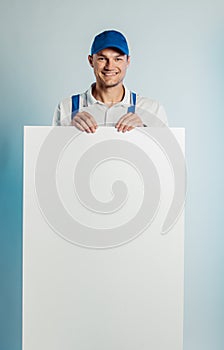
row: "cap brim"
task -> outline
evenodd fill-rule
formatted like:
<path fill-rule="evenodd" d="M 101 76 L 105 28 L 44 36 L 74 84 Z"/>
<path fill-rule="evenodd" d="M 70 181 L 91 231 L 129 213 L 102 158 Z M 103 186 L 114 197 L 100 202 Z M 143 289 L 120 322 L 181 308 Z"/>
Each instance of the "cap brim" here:
<path fill-rule="evenodd" d="M 99 48 L 96 50 L 98 51 L 94 50 L 95 51 L 91 53 L 94 54 L 95 54 L 107 48 L 113 48 L 117 49 L 123 53 L 123 54 L 128 55 L 129 55 L 129 52 L 119 45 L 117 44 L 111 43 L 111 44 L 110 43 L 103 45 Z"/>

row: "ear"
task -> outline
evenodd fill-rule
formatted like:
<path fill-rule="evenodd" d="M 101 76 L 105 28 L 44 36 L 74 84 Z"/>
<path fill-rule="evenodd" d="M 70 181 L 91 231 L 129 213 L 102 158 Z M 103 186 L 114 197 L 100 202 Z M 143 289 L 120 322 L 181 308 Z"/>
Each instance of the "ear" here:
<path fill-rule="evenodd" d="M 131 59 L 130 57 L 131 56 L 127 56 L 127 61 L 129 67 Z"/>
<path fill-rule="evenodd" d="M 93 66 L 93 56 L 92 55 L 88 55 L 88 60 L 91 66 L 92 68 Z"/>

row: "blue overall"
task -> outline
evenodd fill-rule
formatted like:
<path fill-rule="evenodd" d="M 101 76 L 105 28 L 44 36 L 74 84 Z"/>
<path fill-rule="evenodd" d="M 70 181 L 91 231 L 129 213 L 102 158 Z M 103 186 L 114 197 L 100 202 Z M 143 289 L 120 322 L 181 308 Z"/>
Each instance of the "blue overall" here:
<path fill-rule="evenodd" d="M 72 120 L 79 111 L 80 101 L 80 95 L 78 94 L 72 96 L 72 109 L 71 118 Z M 136 103 L 136 93 L 132 92 L 131 93 L 131 104 L 128 108 L 127 112 L 130 113 L 135 113 Z"/>

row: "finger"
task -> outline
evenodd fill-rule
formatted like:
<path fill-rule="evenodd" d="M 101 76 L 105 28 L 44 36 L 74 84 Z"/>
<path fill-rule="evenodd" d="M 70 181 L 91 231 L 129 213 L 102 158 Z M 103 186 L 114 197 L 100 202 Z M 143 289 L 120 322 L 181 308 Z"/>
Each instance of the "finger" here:
<path fill-rule="evenodd" d="M 134 114 L 127 116 L 126 117 L 122 122 L 122 124 L 128 127 L 130 126 L 135 127 L 139 125 L 139 126 L 141 125 L 141 121 L 140 121 L 139 117 Z M 119 128 L 121 127 L 119 126 L 118 126 Z"/>
<path fill-rule="evenodd" d="M 126 121 L 126 125 L 129 127 L 132 127 L 132 129 L 136 127 L 142 127 L 143 125 L 143 124 L 140 118 L 137 116 L 138 117 L 134 117 Z"/>
<path fill-rule="evenodd" d="M 126 125 L 124 129 L 123 127 L 123 132 L 130 131 L 134 129 L 136 127 L 132 125 Z"/>
<path fill-rule="evenodd" d="M 83 112 L 78 112 L 75 116 L 73 125 L 74 125 L 80 129 L 81 129 L 87 132 L 92 132 L 93 134 L 96 130 L 96 129 L 98 126 L 93 116 L 87 112 L 85 111 L 81 111 Z M 80 124 L 82 128 L 79 127 Z"/>
<path fill-rule="evenodd" d="M 133 113 L 128 113 L 124 115 L 120 118 L 115 126 L 119 128 L 121 124 L 123 124 L 125 120 L 131 116 L 132 114 Z"/>
<path fill-rule="evenodd" d="M 122 129 L 121 130 L 123 133 L 127 131 L 129 127 L 129 125 L 123 124 L 122 125 Z"/>
<path fill-rule="evenodd" d="M 118 130 L 124 132 L 126 132 L 127 131 L 129 127 L 133 127 L 133 129 L 136 125 L 136 114 L 135 116 L 132 112 L 132 114 L 126 115 L 126 117 L 124 118 L 122 123 L 118 126 Z"/>
<path fill-rule="evenodd" d="M 76 123 L 72 120 L 71 125 L 75 127 L 81 131 L 85 131 L 85 130 L 80 124 Z"/>
<path fill-rule="evenodd" d="M 137 114 L 133 114 L 129 119 L 127 122 L 130 126 L 135 126 L 133 127 L 138 126 L 143 126 L 142 120 L 141 119 Z"/>
<path fill-rule="evenodd" d="M 126 127 L 126 125 L 125 124 L 121 124 L 118 129 L 119 132 L 124 132 L 124 130 Z"/>
<path fill-rule="evenodd" d="M 124 133 L 128 130 L 126 128 L 123 128 L 122 133 Z"/>
<path fill-rule="evenodd" d="M 121 124 L 125 121 L 126 118 L 128 118 L 134 114 L 130 112 L 126 114 L 119 119 L 115 126 L 117 128 L 119 128 Z"/>
<path fill-rule="evenodd" d="M 85 121 L 78 117 L 77 117 L 75 121 L 74 119 L 74 124 L 77 128 L 82 129 L 82 130 L 87 132 L 90 133 L 91 131 L 88 125 Z"/>
<path fill-rule="evenodd" d="M 128 131 L 129 127 L 132 127 L 128 125 L 125 125 L 124 129 L 123 127 L 123 132 L 124 132 Z"/>
<path fill-rule="evenodd" d="M 120 132 L 123 130 L 124 125 L 122 124 L 121 124 L 117 127 L 117 131 Z"/>
<path fill-rule="evenodd" d="M 97 127 L 98 126 L 96 121 L 92 115 L 87 112 L 79 112 L 78 114 L 77 112 L 76 118 L 78 117 L 83 120 L 84 120 L 91 130 L 95 130 Z"/>

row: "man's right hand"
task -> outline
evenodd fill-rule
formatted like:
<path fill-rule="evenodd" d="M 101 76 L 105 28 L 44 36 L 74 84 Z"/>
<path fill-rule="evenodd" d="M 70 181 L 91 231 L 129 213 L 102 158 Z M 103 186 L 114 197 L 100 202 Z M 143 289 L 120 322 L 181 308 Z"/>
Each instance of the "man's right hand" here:
<path fill-rule="evenodd" d="M 82 131 L 86 131 L 88 133 L 94 133 L 96 130 L 98 126 L 93 116 L 87 112 L 78 112 L 72 120 L 71 123 L 71 125 L 76 127 L 80 130 Z"/>

